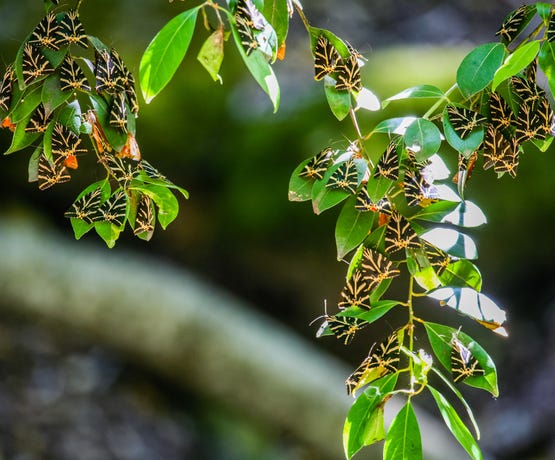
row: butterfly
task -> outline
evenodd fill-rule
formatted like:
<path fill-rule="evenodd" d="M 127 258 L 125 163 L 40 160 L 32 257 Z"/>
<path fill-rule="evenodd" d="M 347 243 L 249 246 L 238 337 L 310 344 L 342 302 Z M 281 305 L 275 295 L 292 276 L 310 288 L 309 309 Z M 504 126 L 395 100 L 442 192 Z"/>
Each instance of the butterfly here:
<path fill-rule="evenodd" d="M 137 177 L 140 173 L 140 162 L 127 158 L 123 158 L 108 154 L 104 156 L 102 160 L 110 172 L 110 173 L 123 187 L 127 187 L 131 181 Z"/>
<path fill-rule="evenodd" d="M 400 347 L 396 331 L 389 336 L 387 340 L 379 345 L 378 349 L 374 351 L 372 349 L 369 354 L 355 370 L 345 381 L 347 391 L 349 395 L 354 395 L 356 391 L 371 382 L 386 375 L 397 372 L 399 363 Z"/>
<path fill-rule="evenodd" d="M 341 292 L 341 300 L 338 304 L 339 309 L 344 309 L 353 306 L 369 310 L 371 308 L 368 297 L 369 286 L 364 280 L 362 274 L 359 270 L 355 270 L 350 279 L 349 279 Z"/>
<path fill-rule="evenodd" d="M 264 17 L 259 11 L 255 5 L 251 0 L 238 0 L 237 3 L 235 15 L 243 19 L 249 28 L 259 30 L 263 30 L 267 23 Z"/>
<path fill-rule="evenodd" d="M 101 189 L 97 188 L 91 192 L 86 194 L 74 202 L 69 210 L 64 213 L 64 216 L 68 218 L 77 218 L 89 224 L 103 219 L 102 213 L 99 211 L 103 201 Z"/>
<path fill-rule="evenodd" d="M 325 76 L 335 72 L 337 65 L 341 59 L 336 49 L 324 35 L 320 35 L 314 48 L 314 58 L 315 80 L 322 80 Z"/>
<path fill-rule="evenodd" d="M 61 124 L 55 123 L 52 135 L 52 153 L 64 157 L 65 166 L 74 169 L 78 168 L 77 155 L 87 153 L 87 148 L 78 148 L 82 141 L 82 139 L 70 129 Z"/>
<path fill-rule="evenodd" d="M 8 65 L 6 69 L 1 82 L 0 83 L 0 108 L 7 112 L 9 111 L 12 99 L 13 86 L 15 81 L 15 73 L 13 65 Z"/>
<path fill-rule="evenodd" d="M 337 65 L 336 69 L 337 73 L 337 82 L 335 86 L 336 90 L 341 91 L 351 91 L 360 92 L 362 89 L 362 85 L 360 67 L 356 54 L 351 54 L 346 61 L 341 60 L 341 64 Z"/>
<path fill-rule="evenodd" d="M 451 257 L 446 253 L 440 249 L 430 243 L 426 242 L 424 245 L 424 251 L 428 260 L 430 264 L 434 269 L 437 275 L 439 276 L 445 271 L 448 266 L 452 261 Z"/>
<path fill-rule="evenodd" d="M 114 127 L 124 132 L 127 132 L 127 114 L 126 97 L 125 93 L 117 93 L 113 99 L 112 104 L 109 115 L 109 124 Z"/>
<path fill-rule="evenodd" d="M 462 193 L 465 187 L 467 181 L 470 180 L 478 155 L 477 151 L 474 151 L 470 156 L 466 156 L 462 154 L 459 154 L 458 159 L 458 164 L 457 173 L 453 177 L 452 181 L 458 185 L 459 193 Z"/>
<path fill-rule="evenodd" d="M 100 206 L 99 211 L 102 216 L 102 219 L 118 227 L 122 227 L 124 225 L 127 212 L 127 195 L 123 189 L 120 189 L 113 193 L 111 197 Z"/>
<path fill-rule="evenodd" d="M 154 212 L 152 201 L 148 195 L 142 195 L 137 207 L 137 211 L 135 221 L 134 234 L 137 235 L 143 234 L 147 234 L 149 240 L 151 235 L 154 230 L 155 224 L 155 210 Z"/>
<path fill-rule="evenodd" d="M 348 345 L 352 340 L 357 332 L 369 324 L 365 321 L 355 317 L 343 316 L 339 316 L 327 316 L 325 323 L 333 333 L 337 339 L 343 339 L 344 345 Z"/>
<path fill-rule="evenodd" d="M 487 170 L 493 166 L 495 172 L 499 174 L 507 172 L 513 177 L 516 177 L 516 172 L 519 160 L 520 147 L 517 139 L 513 137 L 508 140 L 504 137 L 502 133 L 497 130 L 491 125 L 489 125 L 484 139 L 484 161 L 483 168 Z"/>
<path fill-rule="evenodd" d="M 23 51 L 22 66 L 22 72 L 24 79 L 24 84 L 27 85 L 34 80 L 54 72 L 54 69 L 50 63 L 42 53 L 38 49 L 27 43 L 24 47 Z"/>
<path fill-rule="evenodd" d="M 241 16 L 236 13 L 235 18 L 235 22 L 239 36 L 241 40 L 241 45 L 242 45 L 246 55 L 249 56 L 252 51 L 258 49 L 260 45 L 254 31 L 249 24 L 249 20 Z"/>
<path fill-rule="evenodd" d="M 135 87 L 135 81 L 133 76 L 131 72 L 127 71 L 127 76 L 124 82 L 125 89 L 125 93 L 127 97 L 130 109 L 133 114 L 137 115 L 139 111 L 139 107 L 138 100 Z"/>
<path fill-rule="evenodd" d="M 43 133 L 45 132 L 52 117 L 52 113 L 47 114 L 45 106 L 41 102 L 32 114 L 27 126 L 25 129 L 26 132 Z"/>
<path fill-rule="evenodd" d="M 305 177 L 309 179 L 322 179 L 327 169 L 330 162 L 332 152 L 331 148 L 327 147 L 310 159 L 299 174 L 300 177 Z"/>
<path fill-rule="evenodd" d="M 63 160 L 61 157 L 55 160 L 51 163 L 47 158 L 43 152 L 39 157 L 38 170 L 38 185 L 40 190 L 44 190 L 56 184 L 64 183 L 69 181 L 71 177 L 67 172 L 66 168 L 63 164 Z"/>
<path fill-rule="evenodd" d="M 122 69 L 117 64 L 117 59 L 113 58 L 118 54 L 113 49 L 110 53 L 107 50 L 95 51 L 95 69 L 96 89 L 98 93 L 105 92 L 112 95 L 125 91 L 122 81 Z"/>
<path fill-rule="evenodd" d="M 391 214 L 391 205 L 390 201 L 386 197 L 382 198 L 375 202 L 371 198 L 367 188 L 363 186 L 357 195 L 357 197 L 355 205 L 355 209 L 360 212 L 378 212 L 386 214 Z"/>
<path fill-rule="evenodd" d="M 358 186 L 358 173 L 356 165 L 352 159 L 344 162 L 332 173 L 326 186 L 328 188 L 339 189 L 352 194 L 355 194 Z"/>
<path fill-rule="evenodd" d="M 54 13 L 49 13 L 43 17 L 30 36 L 28 43 L 36 47 L 40 47 L 43 46 L 53 50 L 58 50 L 61 44 L 57 35 L 59 27 Z"/>
<path fill-rule="evenodd" d="M 451 357 L 451 368 L 454 378 L 454 383 L 463 380 L 469 377 L 480 375 L 484 375 L 485 371 L 480 366 L 479 362 L 472 354 L 468 348 L 454 336 L 451 342 L 452 346 Z"/>
<path fill-rule="evenodd" d="M 363 274 L 363 278 L 368 284 L 368 290 L 372 290 L 385 280 L 394 278 L 400 274 L 400 270 L 394 268 L 393 263 L 380 253 L 365 247 L 361 264 Z"/>
<path fill-rule="evenodd" d="M 448 105 L 447 110 L 448 118 L 451 125 L 459 137 L 462 139 L 466 138 L 473 130 L 479 127 L 487 121 L 486 117 L 475 111 L 463 107 L 459 107 L 452 105 Z"/>
<path fill-rule="evenodd" d="M 145 160 L 141 160 L 139 164 L 141 169 L 152 179 L 158 179 L 166 182 L 171 183 L 167 178 L 156 169 L 149 163 Z"/>
<path fill-rule="evenodd" d="M 437 189 L 432 185 L 428 184 L 424 178 L 416 171 L 407 170 L 404 177 L 404 190 L 406 201 L 409 206 L 419 206 L 424 207 L 434 202 L 438 201 L 438 197 L 439 197 Z"/>
<path fill-rule="evenodd" d="M 374 173 L 374 178 L 383 177 L 397 182 L 399 175 L 399 158 L 397 152 L 397 146 L 395 141 L 391 141 L 385 151 L 380 158 L 376 166 Z"/>
<path fill-rule="evenodd" d="M 393 212 L 386 228 L 385 235 L 385 244 L 386 242 L 385 250 L 389 253 L 394 253 L 406 248 L 411 249 L 416 249 L 419 247 L 418 236 L 411 226 L 409 221 L 398 212 Z"/>
<path fill-rule="evenodd" d="M 516 122 L 515 116 L 509 105 L 501 95 L 495 91 L 490 94 L 489 104 L 491 120 L 491 124 L 498 130 L 503 130 L 508 128 Z"/>
<path fill-rule="evenodd" d="M 91 87 L 82 69 L 73 58 L 67 55 L 60 67 L 60 88 L 62 91 L 73 90 L 79 90 L 87 92 L 91 91 Z"/>
<path fill-rule="evenodd" d="M 519 76 L 512 76 L 511 81 L 512 87 L 514 91 L 519 97 L 521 100 L 522 104 L 532 106 L 537 103 L 542 99 L 546 97 L 546 92 L 535 83 Z"/>
<path fill-rule="evenodd" d="M 545 140 L 548 135 L 551 135 L 551 127 L 553 120 L 553 111 L 550 106 L 548 99 L 543 96 L 535 107 L 527 104 L 522 104 L 517 117 L 515 136 L 518 143 L 526 142 L 526 140 L 533 139 Z"/>
<path fill-rule="evenodd" d="M 71 10 L 65 13 L 60 22 L 60 26 L 57 32 L 58 39 L 61 45 L 66 45 L 77 44 L 84 48 L 88 48 L 87 37 L 83 26 L 80 20 L 78 12 L 74 10 Z"/>
<path fill-rule="evenodd" d="M 500 28 L 496 33 L 506 45 L 510 44 L 519 34 L 522 30 L 527 22 L 527 19 L 532 7 L 527 5 L 522 5 L 522 6 L 511 12 L 504 20 Z"/>

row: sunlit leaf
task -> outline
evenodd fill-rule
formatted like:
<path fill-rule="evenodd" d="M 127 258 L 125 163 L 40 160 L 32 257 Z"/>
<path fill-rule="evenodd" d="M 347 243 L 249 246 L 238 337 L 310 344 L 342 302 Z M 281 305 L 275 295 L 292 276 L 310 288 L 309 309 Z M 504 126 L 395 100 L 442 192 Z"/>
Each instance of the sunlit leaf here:
<path fill-rule="evenodd" d="M 427 295 L 430 297 L 439 300 L 441 305 L 446 305 L 454 309 L 458 312 L 471 318 L 500 335 L 504 336 L 508 335 L 503 325 L 506 320 L 506 313 L 493 301 L 485 295 L 471 288 L 466 287 L 458 288 L 444 287 L 432 292 Z"/>
<path fill-rule="evenodd" d="M 468 453 L 473 460 L 482 460 L 483 458 L 481 451 L 476 441 L 455 410 L 445 397 L 438 391 L 429 385 L 427 387 L 431 393 L 438 407 L 446 425 L 462 446 Z"/>
<path fill-rule="evenodd" d="M 443 97 L 444 93 L 438 88 L 432 85 L 419 85 L 404 90 L 401 92 L 384 100 L 382 103 L 382 108 L 385 108 L 390 102 L 400 100 L 406 99 L 429 98 L 437 99 Z"/>
<path fill-rule="evenodd" d="M 532 62 L 536 57 L 540 49 L 541 42 L 538 40 L 534 40 L 518 48 L 512 53 L 507 58 L 501 67 L 495 73 L 492 84 L 492 90 L 495 90 L 499 85 L 501 83 L 522 70 Z"/>
<path fill-rule="evenodd" d="M 444 286 L 455 287 L 469 287 L 477 291 L 480 291 L 482 286 L 482 279 L 481 274 L 478 269 L 473 263 L 466 259 L 460 259 L 448 265 L 440 276 L 440 280 Z"/>
<path fill-rule="evenodd" d="M 346 458 L 351 459 L 362 447 L 367 446 L 384 439 L 385 433 L 383 411 L 384 405 L 388 398 L 390 393 L 394 390 L 397 379 L 397 374 L 389 375 L 377 380 L 362 393 L 356 400 L 351 407 L 347 416 L 343 430 L 343 442 Z"/>
<path fill-rule="evenodd" d="M 405 146 L 415 153 L 416 162 L 422 162 L 437 152 L 441 144 L 441 133 L 435 124 L 423 118 L 417 118 L 408 126 L 404 136 Z"/>
<path fill-rule="evenodd" d="M 464 96 L 468 97 L 487 87 L 492 82 L 495 73 L 502 63 L 505 55 L 505 47 L 499 43 L 486 43 L 475 48 L 465 57 L 458 68 L 456 80 L 460 90 Z"/>
<path fill-rule="evenodd" d="M 407 129 L 417 118 L 413 116 L 409 116 L 405 117 L 391 118 L 382 121 L 376 125 L 372 131 L 372 133 L 378 133 L 397 134 L 404 135 Z"/>
<path fill-rule="evenodd" d="M 141 87 L 145 101 L 149 103 L 169 82 L 177 70 L 186 53 L 192 38 L 200 5 L 181 13 L 168 22 L 155 36 L 146 49 L 141 59 L 139 71 Z"/>
<path fill-rule="evenodd" d="M 219 73 L 224 56 L 224 30 L 221 26 L 211 34 L 204 42 L 197 56 L 198 60 L 208 72 L 214 81 L 218 81 L 222 84 L 222 79 Z"/>
<path fill-rule="evenodd" d="M 348 115 L 351 108 L 351 96 L 349 91 L 340 91 L 335 88 L 336 81 L 329 77 L 327 75 L 324 80 L 324 88 L 327 101 L 332 112 L 336 118 L 340 121 L 344 119 Z"/>
<path fill-rule="evenodd" d="M 376 214 L 369 212 L 360 212 L 355 209 L 355 205 L 356 197 L 352 196 L 344 205 L 340 213 L 336 223 L 335 236 L 337 251 L 337 257 L 339 261 L 348 253 L 360 244 L 368 234 L 374 221 Z"/>
<path fill-rule="evenodd" d="M 422 238 L 451 255 L 455 257 L 470 259 L 477 259 L 477 248 L 475 243 L 469 236 L 450 228 L 441 228 L 437 227 L 427 231 L 419 236 Z"/>
<path fill-rule="evenodd" d="M 473 227 L 477 227 L 487 223 L 487 218 L 483 212 L 476 204 L 468 200 L 466 200 L 459 203 L 456 208 L 452 210 L 453 211 L 446 215 L 441 220 L 442 223 L 450 223 L 458 226 L 470 228 Z"/>
<path fill-rule="evenodd" d="M 398 413 L 393 420 L 386 435 L 383 456 L 384 460 L 422 460 L 422 446 L 419 426 L 410 399 Z"/>

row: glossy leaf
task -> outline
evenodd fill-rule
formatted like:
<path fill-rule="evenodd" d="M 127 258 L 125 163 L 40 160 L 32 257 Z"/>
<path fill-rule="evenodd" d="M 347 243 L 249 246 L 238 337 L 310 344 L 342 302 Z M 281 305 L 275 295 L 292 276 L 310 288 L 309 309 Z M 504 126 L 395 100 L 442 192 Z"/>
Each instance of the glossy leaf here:
<path fill-rule="evenodd" d="M 335 80 L 327 76 L 324 79 L 324 88 L 327 101 L 330 108 L 335 117 L 340 121 L 344 119 L 348 115 L 351 108 L 351 94 L 347 91 L 338 91 L 335 87 Z"/>
<path fill-rule="evenodd" d="M 400 100 L 406 99 L 410 99 L 429 98 L 438 99 L 444 96 L 444 92 L 435 86 L 431 85 L 419 85 L 404 90 L 401 92 L 384 100 L 382 103 L 382 108 L 385 108 L 390 102 Z"/>
<path fill-rule="evenodd" d="M 34 112 L 37 107 L 41 102 L 41 88 L 42 87 L 38 86 L 24 93 L 22 99 L 18 102 L 16 107 L 13 110 L 10 115 L 11 121 L 17 124 L 26 119 Z"/>
<path fill-rule="evenodd" d="M 486 390 L 496 397 L 498 396 L 497 373 L 495 364 L 487 352 L 474 339 L 458 329 L 455 329 L 438 323 L 424 322 L 425 328 L 434 353 L 443 366 L 449 371 L 451 371 L 451 362 L 452 340 L 454 336 L 468 349 L 484 371 L 484 375 L 478 375 L 466 378 L 463 382 L 468 385 Z"/>
<path fill-rule="evenodd" d="M 340 166 L 340 162 L 328 169 L 323 179 L 315 181 L 312 190 L 312 196 L 313 212 L 317 215 L 326 210 L 338 204 L 351 195 L 348 192 L 341 189 L 330 188 L 326 186 L 331 176 L 336 169 Z"/>
<path fill-rule="evenodd" d="M 551 42 L 545 41 L 542 46 L 538 58 L 538 62 L 540 67 L 546 76 L 549 86 L 551 90 L 552 94 L 555 94 L 555 42 Z"/>
<path fill-rule="evenodd" d="M 431 393 L 447 426 L 451 432 L 470 456 L 474 460 L 482 460 L 483 458 L 481 451 L 476 441 L 455 410 L 446 398 L 438 391 L 429 385 L 427 387 Z"/>
<path fill-rule="evenodd" d="M 384 377 L 372 383 L 356 400 L 351 407 L 347 416 L 343 430 L 343 442 L 346 458 L 351 459 L 362 447 L 370 445 L 385 438 L 384 417 L 383 410 L 390 393 L 394 390 L 397 379 L 397 374 L 392 374 Z"/>
<path fill-rule="evenodd" d="M 167 85 L 177 70 L 186 53 L 192 38 L 196 22 L 197 14 L 200 7 L 195 7 L 181 13 L 169 21 L 156 35 L 148 46 L 141 59 L 139 71 L 141 87 L 144 99 L 148 103 Z"/>
<path fill-rule="evenodd" d="M 151 198 L 155 203 L 158 208 L 158 220 L 163 229 L 164 229 L 177 217 L 179 206 L 177 199 L 173 193 L 168 188 L 161 186 L 147 184 L 142 186 L 134 185 L 129 189 L 137 190 Z"/>
<path fill-rule="evenodd" d="M 410 399 L 394 418 L 385 438 L 384 451 L 383 456 L 384 460 L 422 460 L 422 446 L 419 426 Z"/>
<path fill-rule="evenodd" d="M 413 116 L 409 116 L 405 117 L 399 117 L 387 119 L 382 121 L 372 130 L 372 134 L 376 133 L 397 134 L 404 135 L 407 129 L 417 118 Z"/>
<path fill-rule="evenodd" d="M 424 161 L 437 152 L 441 144 L 441 133 L 435 124 L 423 118 L 416 118 L 408 127 L 404 136 L 405 145 L 411 150 L 415 152 L 415 157 L 417 162 L 422 162 Z"/>
<path fill-rule="evenodd" d="M 420 210 L 413 215 L 411 219 L 417 219 L 426 221 L 439 223 L 440 222 L 444 222 L 447 216 L 451 215 L 458 207 L 460 203 L 452 201 L 444 201 L 442 200 L 420 209 Z"/>
<path fill-rule="evenodd" d="M 96 113 L 98 120 L 107 139 L 110 144 L 116 151 L 120 151 L 124 146 L 127 141 L 127 134 L 118 129 L 117 129 L 110 125 L 109 121 L 110 117 L 110 109 L 104 98 L 100 94 L 89 93 L 89 97 Z"/>
<path fill-rule="evenodd" d="M 450 228 L 442 228 L 438 227 L 427 231 L 419 236 L 422 238 L 451 255 L 458 258 L 475 259 L 477 258 L 477 248 L 475 243 L 469 236 Z"/>
<path fill-rule="evenodd" d="M 198 60 L 208 72 L 214 81 L 220 81 L 222 84 L 222 79 L 219 73 L 224 56 L 224 28 L 218 28 L 206 39 L 197 56 Z"/>
<path fill-rule="evenodd" d="M 347 308 L 339 313 L 338 312 L 338 316 L 356 317 L 365 321 L 368 323 L 372 323 L 383 316 L 396 306 L 399 305 L 399 302 L 394 300 L 382 300 L 373 302 L 372 301 L 370 310 L 360 308 L 355 306 Z"/>
<path fill-rule="evenodd" d="M 337 251 L 337 256 L 338 260 L 343 260 L 344 256 L 358 246 L 367 236 L 371 228 L 375 218 L 375 213 L 369 212 L 358 212 L 355 208 L 356 197 L 351 196 L 344 205 L 340 213 L 336 223 L 335 236 Z"/>
<path fill-rule="evenodd" d="M 466 136 L 464 140 L 459 137 L 450 123 L 447 111 L 444 111 L 443 118 L 443 125 L 445 138 L 450 145 L 464 156 L 468 158 L 473 153 L 479 148 L 483 141 L 484 135 L 484 129 L 480 128 L 476 129 Z"/>
<path fill-rule="evenodd" d="M 456 80 L 460 90 L 465 97 L 469 97 L 485 88 L 492 82 L 495 73 L 502 63 L 505 55 L 505 47 L 499 43 L 488 43 L 479 46 L 472 50 L 462 61 L 457 71 Z"/>
<path fill-rule="evenodd" d="M 28 119 L 27 119 L 17 124 L 14 134 L 13 134 L 11 143 L 7 151 L 4 152 L 4 156 L 21 150 L 33 144 L 40 135 L 40 133 L 34 132 L 26 132 L 25 129 Z"/>
<path fill-rule="evenodd" d="M 469 287 L 479 292 L 482 287 L 482 279 L 481 274 L 477 267 L 473 263 L 466 259 L 460 259 L 448 265 L 444 271 L 440 276 L 440 280 L 444 286 L 455 287 Z"/>
<path fill-rule="evenodd" d="M 255 80 L 261 88 L 268 96 L 273 106 L 274 113 L 278 110 L 280 99 L 280 91 L 279 84 L 271 66 L 262 52 L 258 50 L 254 50 L 247 56 L 242 44 L 239 34 L 236 28 L 232 26 L 232 32 L 235 44 L 247 68 Z M 234 21 L 233 16 L 228 11 L 229 21 Z"/>
<path fill-rule="evenodd" d="M 534 40 L 518 48 L 512 53 L 507 58 L 501 67 L 495 73 L 492 84 L 492 90 L 495 90 L 499 85 L 501 83 L 522 70 L 532 62 L 536 57 L 540 49 L 540 40 Z"/>
<path fill-rule="evenodd" d="M 439 300 L 441 305 L 446 305 L 454 309 L 458 312 L 475 320 L 484 326 L 500 335 L 506 336 L 507 333 L 503 325 L 506 320 L 506 313 L 493 301 L 485 295 L 471 288 L 466 287 L 458 288 L 444 287 L 432 292 L 427 295 L 430 297 Z"/>
<path fill-rule="evenodd" d="M 312 160 L 312 156 L 302 161 L 295 169 L 291 175 L 289 183 L 288 194 L 288 199 L 291 201 L 306 201 L 311 199 L 312 189 L 314 182 L 313 180 L 299 175 L 307 164 Z"/>
<path fill-rule="evenodd" d="M 104 241 L 109 248 L 113 248 L 122 230 L 123 229 L 109 222 L 105 221 L 93 223 L 95 229 L 97 233 Z"/>
<path fill-rule="evenodd" d="M 45 79 L 42 85 L 41 100 L 48 113 L 50 113 L 66 101 L 72 96 L 72 92 L 62 92 L 60 88 L 60 81 L 58 75 L 54 74 L 55 75 L 51 75 Z"/>
<path fill-rule="evenodd" d="M 553 6 L 551 3 L 540 2 L 536 2 L 536 10 L 539 16 L 546 22 L 549 20 Z"/>
<path fill-rule="evenodd" d="M 264 16 L 269 22 L 275 31 L 277 37 L 278 47 L 284 43 L 288 33 L 289 25 L 289 15 L 287 3 L 287 0 L 266 0 L 264 3 L 264 8 L 262 11 Z"/>

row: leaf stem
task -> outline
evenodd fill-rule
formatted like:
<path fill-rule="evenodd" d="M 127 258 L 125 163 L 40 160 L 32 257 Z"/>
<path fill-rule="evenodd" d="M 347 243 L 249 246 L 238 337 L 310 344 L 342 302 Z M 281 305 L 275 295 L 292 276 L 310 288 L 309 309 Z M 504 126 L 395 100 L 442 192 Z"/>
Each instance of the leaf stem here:
<path fill-rule="evenodd" d="M 454 90 L 458 88 L 458 84 L 456 83 L 455 83 L 448 89 L 440 99 L 433 104 L 430 108 L 422 117 L 422 118 L 427 119 L 436 111 L 436 109 L 446 102 L 449 102 L 449 97 L 448 97 Z"/>
<path fill-rule="evenodd" d="M 299 5 L 295 3 L 295 8 L 305 27 L 308 33 L 310 29 L 310 25 L 309 22 L 304 13 L 302 9 Z"/>

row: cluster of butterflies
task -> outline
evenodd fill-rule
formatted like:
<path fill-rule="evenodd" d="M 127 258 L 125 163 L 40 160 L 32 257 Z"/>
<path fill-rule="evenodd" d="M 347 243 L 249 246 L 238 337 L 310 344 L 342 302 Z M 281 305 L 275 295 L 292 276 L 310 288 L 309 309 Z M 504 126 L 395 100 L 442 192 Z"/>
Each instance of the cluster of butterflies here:
<path fill-rule="evenodd" d="M 150 238 L 154 229 L 156 213 L 154 203 L 148 195 L 127 189 L 132 180 L 156 181 L 160 184 L 172 184 L 153 167 L 141 158 L 140 150 L 134 136 L 134 120 L 139 110 L 134 78 L 117 52 L 107 48 L 97 39 L 86 34 L 76 10 L 55 12 L 50 10 L 40 21 L 21 47 L 15 62 L 7 67 L 0 84 L 0 110 L 6 113 L 1 125 L 15 131 L 23 128 L 24 136 L 35 136 L 29 143 L 34 142 L 39 135 L 44 137 L 31 158 L 29 180 L 37 180 L 39 189 L 43 190 L 71 179 L 70 171 L 79 168 L 78 157 L 87 153 L 81 133 L 88 134 L 103 169 L 116 188 L 114 192 L 100 187 L 79 197 L 73 204 L 66 217 L 79 219 L 86 223 L 107 222 L 121 228 L 132 213 L 134 233 L 146 239 Z M 28 116 L 21 117 L 21 105 L 34 93 L 43 95 Z M 95 108 L 81 113 L 82 99 L 87 96 Z M 95 51 L 94 62 L 82 56 L 91 44 Z M 115 138 L 118 138 L 118 148 L 113 147 Z M 50 1 L 54 5 L 58 5 L 58 1 Z"/>
<path fill-rule="evenodd" d="M 522 145 L 525 141 L 534 140 L 543 141 L 553 134 L 555 118 L 546 93 L 536 82 L 536 63 L 534 62 L 525 73 L 511 77 L 509 86 L 510 100 L 514 102 L 515 110 L 511 109 L 511 104 L 499 92 L 493 91 L 488 94 L 487 101 L 485 108 L 486 115 L 471 109 L 454 105 L 448 105 L 446 109 L 450 124 L 459 137 L 464 140 L 472 132 L 477 129 L 485 129 L 483 144 L 467 158 L 461 156 L 459 166 L 459 172 L 470 172 L 478 157 L 478 152 L 482 152 L 484 169 L 492 169 L 499 175 L 507 173 L 512 177 L 516 177 Z"/>
<path fill-rule="evenodd" d="M 334 78 L 335 82 L 335 89 L 339 91 L 346 91 L 358 93 L 362 90 L 361 70 L 360 69 L 363 62 L 362 55 L 351 46 L 347 44 L 348 56 L 342 56 L 338 50 L 333 44 L 328 37 L 322 34 L 317 39 L 313 50 L 314 60 L 314 76 L 315 80 L 321 80 L 328 76 Z"/>
<path fill-rule="evenodd" d="M 345 382 L 348 395 L 356 396 L 356 391 L 367 385 L 377 379 L 387 375 L 396 373 L 400 368 L 401 347 L 404 339 L 403 328 L 390 334 L 385 341 L 373 346 L 367 356 L 347 378 Z M 454 334 L 449 343 L 451 348 L 450 358 L 451 370 L 453 377 L 455 383 L 461 382 L 469 378 L 484 375 L 485 371 L 481 366 L 477 358 L 473 355 L 468 347 Z"/>

